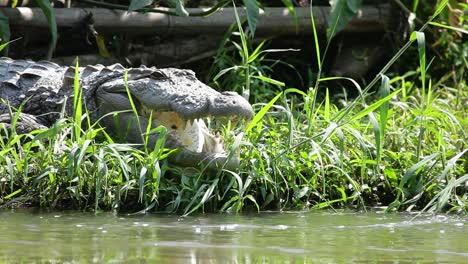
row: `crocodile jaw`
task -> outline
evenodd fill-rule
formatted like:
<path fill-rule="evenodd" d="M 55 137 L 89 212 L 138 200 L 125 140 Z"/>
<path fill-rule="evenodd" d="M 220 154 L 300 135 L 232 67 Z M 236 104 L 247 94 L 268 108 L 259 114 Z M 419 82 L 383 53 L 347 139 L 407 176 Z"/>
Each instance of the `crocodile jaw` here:
<path fill-rule="evenodd" d="M 225 154 L 224 145 L 220 135 L 214 135 L 210 133 L 205 123 L 202 119 L 195 119 L 192 123 L 189 119 L 186 124 L 185 129 L 181 136 L 182 145 L 187 149 L 191 151 L 199 153 L 202 152 L 217 154 Z"/>
<path fill-rule="evenodd" d="M 207 169 L 212 170 L 218 170 L 222 168 L 229 170 L 234 170 L 238 168 L 240 163 L 239 149 L 235 150 L 234 155 L 230 157 L 224 148 L 222 136 L 218 133 L 214 134 L 210 133 L 209 129 L 202 119 L 187 120 L 183 119 L 180 115 L 175 112 L 154 112 L 150 115 L 144 115 L 147 117 L 151 116 L 153 128 L 160 125 L 165 126 L 168 131 L 166 144 L 169 142 L 173 143 L 165 146 L 172 148 L 180 148 L 178 152 L 168 158 L 171 163 L 185 167 L 190 167 L 197 166 L 201 163 L 205 164 Z M 230 118 L 234 120 L 236 117 Z"/>
<path fill-rule="evenodd" d="M 221 135 L 211 133 L 205 123 L 202 119 L 186 120 L 180 117 L 180 115 L 175 112 L 154 112 L 150 115 L 146 114 L 144 115 L 152 117 L 152 125 L 155 127 L 162 125 L 168 130 L 168 135 L 171 139 L 171 141 L 176 142 L 177 146 L 169 146 L 172 147 L 182 147 L 188 150 L 196 153 L 217 154 L 225 155 L 226 153 Z"/>

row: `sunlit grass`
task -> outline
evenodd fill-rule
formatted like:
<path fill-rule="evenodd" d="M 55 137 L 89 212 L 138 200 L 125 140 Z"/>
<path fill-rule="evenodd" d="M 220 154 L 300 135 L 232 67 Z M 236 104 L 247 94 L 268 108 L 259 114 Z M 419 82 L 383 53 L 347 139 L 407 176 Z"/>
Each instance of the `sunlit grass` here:
<path fill-rule="evenodd" d="M 255 105 L 257 114 L 247 127 L 243 141 L 236 140 L 243 150 L 240 170 L 233 172 L 216 172 L 174 167 L 167 163 L 163 152 L 140 148 L 134 145 L 114 143 L 97 125 L 85 130 L 79 122 L 84 119 L 61 118 L 50 128 L 18 136 L 15 131 L 2 129 L 5 136 L 0 138 L 0 190 L 1 206 L 28 205 L 46 207 L 104 210 L 161 210 L 188 213 L 195 211 L 238 211 L 243 210 L 320 208 L 349 206 L 360 209 L 370 206 L 389 206 L 388 210 L 420 209 L 467 211 L 465 183 L 467 179 L 466 130 L 468 123 L 466 109 L 468 90 L 464 82 L 461 89 L 439 86 L 434 89 L 430 83 L 425 95 L 420 88 L 405 96 L 400 92 L 403 85 L 408 85 L 408 80 L 389 80 L 393 93 L 368 96 L 365 100 L 373 103 L 358 103 L 350 110 L 339 105 L 328 94 L 312 108 L 309 102 L 315 97 L 315 90 L 304 92 L 294 89 L 285 90 L 268 103 Z"/>
<path fill-rule="evenodd" d="M 416 32 L 404 47 L 391 60 L 370 84 L 363 88 L 353 79 L 339 78 L 352 84 L 359 93 L 356 98 L 344 101 L 333 96 L 335 77 L 323 77 L 321 71 L 313 87 L 303 90 L 287 87 L 285 83 L 276 80 L 266 55 L 279 50 L 263 50 L 265 41 L 255 46 L 246 38 L 238 17 L 231 30 L 237 28 L 241 43 L 234 45 L 240 60 L 221 49 L 215 62 L 220 68 L 213 78 L 218 85 L 235 89 L 254 99 L 256 115 L 246 126 L 245 133 L 235 137 L 226 132 L 230 146 L 229 155 L 233 155 L 238 145 L 242 151 L 240 168 L 235 171 L 210 171 L 200 167 L 188 168 L 175 167 L 167 162 L 168 151 L 164 149 L 165 128 L 151 128 L 141 131 L 143 142 L 148 142 L 146 135 L 157 131 L 161 136 L 154 147 L 118 143 L 97 123 L 91 123 L 86 109 L 82 108 L 82 95 L 76 80 L 73 101 L 75 111 L 70 118 L 64 114 L 52 127 L 22 135 L 17 134 L 15 126 L 22 108 L 12 111 L 12 130 L 0 125 L 0 189 L 0 207 L 21 206 L 38 206 L 48 208 L 77 208 L 85 210 L 113 210 L 134 212 L 152 210 L 189 214 L 198 211 L 221 211 L 307 209 L 350 207 L 363 210 L 373 206 L 387 206 L 387 211 L 402 210 L 418 210 L 468 212 L 467 169 L 468 88 L 463 77 L 464 71 L 449 73 L 450 79 L 458 80 L 452 87 L 444 83 L 449 77 L 432 81 L 426 65 L 424 33 Z M 412 43 L 416 43 L 419 53 L 413 57 L 419 64 L 419 69 L 406 75 L 389 78 L 385 73 L 390 67 Z M 319 56 L 317 33 L 315 42 Z"/>
<path fill-rule="evenodd" d="M 279 208 L 288 208 L 293 204 L 300 207 L 320 208 L 334 203 L 336 206 L 351 205 L 361 208 L 365 206 L 390 205 L 388 210 L 403 209 L 416 205 L 420 209 L 435 195 L 442 191 L 447 192 L 445 199 L 433 208 L 439 210 L 448 209 L 445 205 L 452 202 L 455 207 L 466 209 L 466 198 L 464 182 L 466 182 L 466 114 L 455 108 L 455 102 L 461 98 L 467 98 L 468 94 L 466 87 L 461 94 L 453 94 L 445 88 L 433 92 L 430 104 L 421 101 L 422 95 L 403 98 L 401 93 L 391 94 L 391 99 L 383 102 L 388 104 L 388 112 L 375 111 L 364 116 L 360 114 L 374 105 L 357 107 L 338 122 L 334 122 L 334 116 L 339 116 L 343 110 L 325 100 L 319 104 L 319 108 L 313 115 L 309 115 L 301 102 L 307 102 L 313 95 L 303 95 L 301 99 L 293 98 L 288 99 L 290 112 L 286 111 L 286 107 L 276 108 L 263 118 L 263 126 L 247 134 L 253 146 L 247 153 L 246 162 L 243 168 L 249 176 L 257 180 L 258 185 L 250 187 L 258 193 L 257 189 L 262 189 L 259 201 L 265 206 L 272 201 L 279 202 Z M 373 124 L 385 120 L 385 133 L 375 133 L 376 128 L 382 129 L 383 125 Z M 447 182 L 459 182 L 451 186 L 449 192 Z M 288 126 L 292 116 L 293 124 Z M 377 109 L 386 106 L 382 103 Z"/>

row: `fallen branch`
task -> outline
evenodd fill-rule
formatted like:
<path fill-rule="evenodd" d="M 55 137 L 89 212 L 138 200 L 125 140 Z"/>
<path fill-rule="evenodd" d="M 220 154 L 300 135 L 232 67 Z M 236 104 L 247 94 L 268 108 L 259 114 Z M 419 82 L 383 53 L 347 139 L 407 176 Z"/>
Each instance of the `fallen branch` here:
<path fill-rule="evenodd" d="M 108 34 L 125 33 L 134 35 L 151 34 L 182 34 L 186 35 L 209 34 L 221 34 L 225 32 L 234 20 L 234 8 L 225 8 L 208 17 L 180 17 L 157 13 L 142 13 L 96 8 L 64 8 L 55 10 L 58 28 L 70 28 L 81 24 L 89 13 L 93 14 L 95 28 L 102 34 Z M 266 8 L 260 15 L 256 31 L 258 36 L 301 35 L 312 35 L 309 8 L 295 8 L 298 25 L 293 20 L 289 11 L 285 8 Z M 389 5 L 378 6 L 364 6 L 359 14 L 347 26 L 343 32 L 359 33 L 381 32 L 388 28 L 391 18 L 391 9 Z M 18 7 L 20 8 L 1 8 L 0 12 L 9 18 L 11 27 L 19 27 L 32 30 L 43 29 L 48 29 L 47 19 L 39 8 Z M 319 6 L 314 8 L 314 16 L 317 29 L 322 32 L 326 31 L 329 7 Z M 201 8 L 190 8 L 186 11 L 195 13 L 205 11 Z M 239 15 L 244 16 L 246 11 L 242 8 L 238 8 Z"/>

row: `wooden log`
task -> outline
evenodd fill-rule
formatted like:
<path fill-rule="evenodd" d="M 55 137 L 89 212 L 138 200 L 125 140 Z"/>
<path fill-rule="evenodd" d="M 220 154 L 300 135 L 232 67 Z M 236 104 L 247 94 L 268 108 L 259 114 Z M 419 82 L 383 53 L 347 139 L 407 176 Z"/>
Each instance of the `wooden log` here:
<path fill-rule="evenodd" d="M 202 35 L 193 37 L 175 37 L 156 44 L 149 45 L 135 44 L 133 43 L 129 44 L 125 57 L 126 65 L 132 66 L 145 65 L 154 65 L 160 67 L 172 67 L 212 57 L 216 54 L 218 46 L 222 39 L 222 36 L 213 36 Z M 109 65 L 118 62 L 116 58 L 104 58 L 96 54 L 81 54 L 79 57 L 81 65 L 98 64 Z M 51 60 L 59 64 L 71 66 L 75 64 L 76 55 L 71 56 L 65 56 L 55 57 Z"/>
<path fill-rule="evenodd" d="M 55 9 L 57 24 L 59 28 L 67 28 L 79 25 L 89 13 L 93 14 L 95 28 L 102 34 L 109 34 L 124 33 L 133 35 L 156 34 L 160 35 L 175 34 L 193 35 L 204 34 L 224 34 L 235 18 L 233 8 L 225 8 L 208 17 L 180 17 L 157 13 L 145 13 L 129 12 L 99 8 L 65 8 L 63 9 Z M 271 7 L 262 11 L 258 20 L 256 36 L 304 35 L 311 35 L 310 8 L 295 7 L 298 25 L 294 22 L 290 13 L 286 8 L 279 8 Z M 359 13 L 347 26 L 343 31 L 350 33 L 359 33 L 382 32 L 387 28 L 391 20 L 391 9 L 389 5 L 382 5 L 378 6 L 364 6 Z M 47 19 L 39 8 L 17 7 L 19 8 L 1 8 L 0 12 L 9 18 L 11 27 L 20 27 L 24 29 L 48 29 Z M 325 32 L 327 25 L 327 19 L 331 7 L 318 6 L 313 8 L 316 26 L 319 31 Z M 205 9 L 197 8 L 188 8 L 188 12 L 200 12 Z M 246 11 L 242 8 L 237 9 L 240 16 L 244 16 Z"/>

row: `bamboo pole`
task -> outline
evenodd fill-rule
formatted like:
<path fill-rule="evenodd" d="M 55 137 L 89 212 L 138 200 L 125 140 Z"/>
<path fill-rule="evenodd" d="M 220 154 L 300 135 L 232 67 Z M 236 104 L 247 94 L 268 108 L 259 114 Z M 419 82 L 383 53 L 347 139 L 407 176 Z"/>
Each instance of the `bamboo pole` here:
<path fill-rule="evenodd" d="M 208 17 L 180 17 L 157 13 L 144 13 L 130 12 L 100 8 L 61 8 L 54 9 L 58 28 L 65 28 L 77 26 L 83 23 L 88 14 L 92 13 L 96 30 L 102 34 L 126 33 L 134 35 L 151 34 L 182 34 L 187 35 L 210 34 L 221 34 L 225 32 L 234 20 L 234 8 L 225 8 Z M 309 8 L 296 7 L 297 25 L 295 23 L 288 9 L 271 7 L 261 11 L 258 21 L 256 35 L 261 36 L 296 35 L 308 35 L 312 34 Z M 378 6 L 364 6 L 359 13 L 347 26 L 344 31 L 350 33 L 359 33 L 380 32 L 386 29 L 391 20 L 391 13 L 389 4 Z M 17 8 L 0 8 L 0 12 L 8 17 L 11 28 L 20 27 L 27 30 L 45 29 L 49 27 L 45 16 L 39 8 L 19 7 Z M 328 15 L 331 7 L 318 6 L 313 8 L 315 21 L 318 30 L 322 32 L 326 31 Z M 188 8 L 188 12 L 200 12 L 204 10 L 200 8 Z M 246 11 L 242 8 L 237 9 L 240 16 L 244 16 Z"/>

